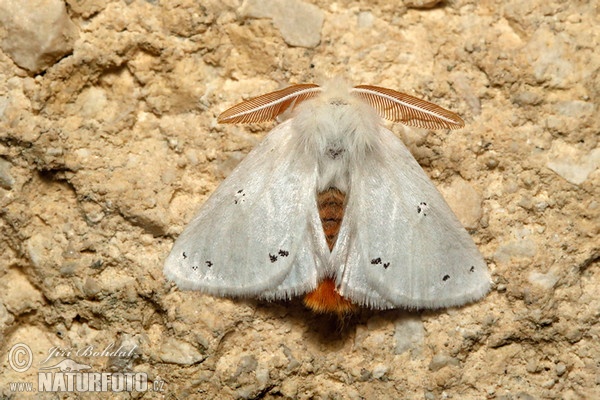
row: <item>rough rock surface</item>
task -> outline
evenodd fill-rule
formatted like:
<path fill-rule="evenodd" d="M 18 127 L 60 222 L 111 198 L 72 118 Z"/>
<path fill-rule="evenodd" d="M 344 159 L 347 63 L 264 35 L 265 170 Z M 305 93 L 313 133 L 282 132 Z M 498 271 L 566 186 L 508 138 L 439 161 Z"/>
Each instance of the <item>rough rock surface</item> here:
<path fill-rule="evenodd" d="M 65 4 L 62 0 L 33 0 L 29 1 L 9 0 L 2 0 L 0 4 L 0 36 L 2 40 L 0 47 L 19 66 L 33 73 L 39 73 L 54 64 L 57 60 L 73 51 L 74 43 L 78 35 L 78 29 L 69 17 Z"/>
<path fill-rule="evenodd" d="M 600 398 L 600 239 L 600 174 L 598 163 L 600 76 L 600 21 L 595 3 L 546 0 L 395 2 L 298 0 L 292 3 L 312 4 L 324 18 L 315 45 L 297 48 L 288 39 L 304 33 L 282 30 L 279 17 L 256 18 L 242 11 L 240 0 L 120 1 L 69 1 L 65 10 L 80 34 L 73 44 L 66 35 L 61 47 L 74 49 L 36 76 L 20 69 L 14 51 L 0 50 L 0 397 L 22 397 L 10 382 L 38 382 L 38 367 L 53 365 L 66 357 L 90 366 L 93 372 L 143 372 L 163 393 L 113 393 L 114 398 L 276 398 L 559 399 Z M 178 290 L 164 280 L 161 266 L 173 242 L 197 208 L 270 127 L 218 126 L 215 119 L 219 112 L 242 99 L 293 83 L 317 81 L 326 75 L 342 75 L 354 83 L 377 84 L 426 98 L 460 114 L 468 124 L 463 130 L 430 132 L 393 126 L 456 209 L 489 263 L 495 287 L 484 300 L 462 308 L 426 312 L 363 310 L 343 323 L 309 313 L 298 301 L 270 303 L 216 298 Z M 25 372 L 17 372 L 8 357 L 17 343 L 29 345 L 34 364 Z M 52 348 L 62 350 L 42 365 Z M 77 398 L 77 393 L 62 392 L 60 398 Z M 34 58 L 36 47 L 20 48 Z M 121 355 L 101 352 L 121 347 Z M 53 394 L 34 393 L 39 398 L 55 398 Z"/>

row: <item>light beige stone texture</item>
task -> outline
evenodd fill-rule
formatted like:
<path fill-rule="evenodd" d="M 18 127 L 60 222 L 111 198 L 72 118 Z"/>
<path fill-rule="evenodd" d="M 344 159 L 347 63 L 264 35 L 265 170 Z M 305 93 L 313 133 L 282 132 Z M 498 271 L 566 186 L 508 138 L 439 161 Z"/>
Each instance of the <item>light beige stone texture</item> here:
<path fill-rule="evenodd" d="M 71 356 L 99 372 L 145 372 L 153 382 L 164 383 L 162 393 L 131 394 L 135 398 L 176 398 L 485 399 L 600 399 L 600 296 L 600 173 L 597 162 L 600 121 L 600 23 L 594 2 L 547 0 L 472 1 L 462 0 L 439 2 L 431 9 L 413 8 L 418 2 L 301 0 L 323 15 L 318 44 L 302 47 L 293 44 L 272 18 L 245 16 L 238 0 L 116 1 L 68 1 L 65 13 L 79 29 L 79 40 L 63 38 L 70 55 L 45 65 L 44 73 L 23 73 L 10 47 L 0 50 L 0 334 L 0 397 L 21 398 L 7 383 L 22 380 L 37 383 L 38 364 L 22 375 L 11 369 L 7 357 L 12 345 L 23 342 L 31 346 L 35 365 L 55 346 L 72 351 L 126 344 L 134 358 Z M 161 267 L 174 241 L 202 203 L 273 125 L 218 126 L 216 115 L 240 100 L 294 83 L 311 82 L 339 74 L 355 84 L 376 84 L 430 100 L 461 115 L 467 123 L 463 130 L 432 132 L 393 126 L 436 185 L 447 193 L 489 264 L 494 284 L 487 298 L 466 307 L 434 311 L 362 311 L 343 321 L 312 314 L 297 300 L 273 303 L 218 298 L 179 290 L 165 281 Z M 99 398 L 97 393 L 61 393 L 60 398 Z M 38 25 L 53 24 L 56 15 L 49 13 Z"/>

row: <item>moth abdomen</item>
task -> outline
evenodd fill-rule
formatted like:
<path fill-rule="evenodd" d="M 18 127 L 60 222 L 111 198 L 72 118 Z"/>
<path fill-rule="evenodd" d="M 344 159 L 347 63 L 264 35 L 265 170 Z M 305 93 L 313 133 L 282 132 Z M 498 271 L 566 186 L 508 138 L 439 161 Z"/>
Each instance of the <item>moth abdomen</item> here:
<path fill-rule="evenodd" d="M 334 247 L 344 214 L 345 200 L 345 193 L 336 188 L 330 188 L 318 194 L 317 199 L 317 204 L 320 218 L 326 238 L 330 252 Z"/>
<path fill-rule="evenodd" d="M 306 294 L 304 298 L 304 304 L 313 311 L 319 313 L 334 313 L 341 317 L 355 310 L 356 306 L 349 300 L 341 296 L 337 291 L 335 281 L 331 278 L 327 278 L 321 281 L 315 290 Z"/>
<path fill-rule="evenodd" d="M 321 222 L 329 250 L 331 251 L 335 245 L 342 221 L 344 216 L 345 202 L 346 194 L 337 188 L 330 188 L 317 194 L 317 205 Z M 304 298 L 304 304 L 309 308 L 318 313 L 335 313 L 342 316 L 354 310 L 355 307 L 353 303 L 339 294 L 333 276 L 320 281 L 316 289 L 306 294 Z"/>

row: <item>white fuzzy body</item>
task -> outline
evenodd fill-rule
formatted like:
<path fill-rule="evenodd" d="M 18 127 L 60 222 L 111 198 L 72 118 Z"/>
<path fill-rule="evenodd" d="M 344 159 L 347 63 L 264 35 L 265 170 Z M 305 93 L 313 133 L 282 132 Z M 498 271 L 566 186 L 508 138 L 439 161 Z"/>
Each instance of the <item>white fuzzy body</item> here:
<path fill-rule="evenodd" d="M 489 290 L 490 280 L 486 264 L 469 235 L 460 224 L 437 190 L 400 140 L 384 127 L 374 109 L 345 86 L 333 81 L 321 94 L 298 105 L 292 118 L 273 129 L 218 188 L 177 240 L 165 264 L 165 275 L 183 289 L 194 289 L 217 295 L 286 298 L 312 291 L 323 278 L 333 276 L 339 293 L 353 302 L 375 308 L 435 308 L 462 304 L 481 298 Z M 327 247 L 316 204 L 316 194 L 333 186 L 346 193 L 346 206 L 337 241 L 332 251 Z"/>
<path fill-rule="evenodd" d="M 292 120 L 292 129 L 298 134 L 305 151 L 305 156 L 314 158 L 318 166 L 318 177 L 317 188 L 318 192 L 334 187 L 344 192 L 348 190 L 350 178 L 350 171 L 357 166 L 372 149 L 376 142 L 381 121 L 379 117 L 371 107 L 359 99 L 350 95 L 350 88 L 340 82 L 334 81 L 324 88 L 324 92 L 318 97 L 299 105 L 295 116 Z"/>

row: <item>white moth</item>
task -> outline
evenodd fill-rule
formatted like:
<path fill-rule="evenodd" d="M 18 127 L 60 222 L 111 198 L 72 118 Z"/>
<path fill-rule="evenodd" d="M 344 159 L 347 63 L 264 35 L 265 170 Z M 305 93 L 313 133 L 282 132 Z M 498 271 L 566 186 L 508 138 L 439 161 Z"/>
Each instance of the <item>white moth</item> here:
<path fill-rule="evenodd" d="M 356 305 L 379 309 L 396 308 L 435 308 L 461 305 L 481 298 L 489 291 L 490 279 L 486 264 L 473 241 L 412 155 L 398 138 L 382 125 L 381 117 L 417 127 L 452 129 L 464 126 L 464 122 L 455 114 L 429 102 L 388 89 L 374 86 L 348 87 L 338 81 L 333 81 L 322 87 L 312 84 L 296 85 L 243 102 L 222 113 L 218 120 L 223 123 L 252 123 L 272 120 L 288 109 L 293 110 L 293 117 L 274 128 L 215 191 L 177 240 L 165 263 L 164 274 L 182 289 L 192 289 L 219 296 L 251 296 L 267 299 L 286 299 L 306 293 L 305 304 L 317 312 L 346 313 Z"/>

